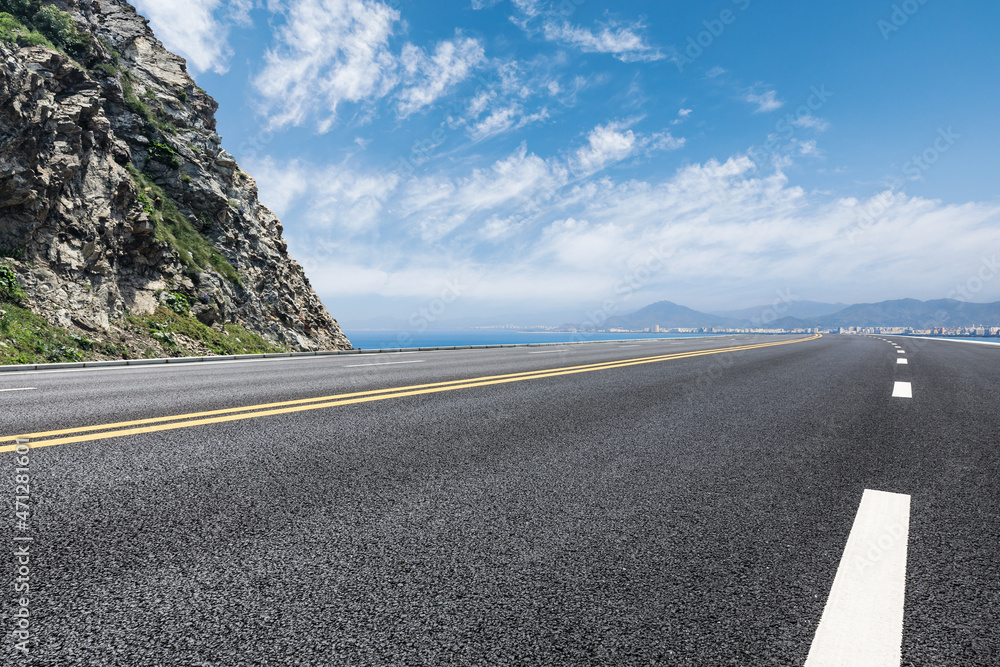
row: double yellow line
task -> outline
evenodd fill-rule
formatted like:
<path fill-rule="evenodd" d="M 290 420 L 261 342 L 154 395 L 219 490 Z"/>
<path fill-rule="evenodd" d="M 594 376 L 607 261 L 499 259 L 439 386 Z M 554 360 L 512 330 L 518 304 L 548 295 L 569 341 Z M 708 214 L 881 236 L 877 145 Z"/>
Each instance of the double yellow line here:
<path fill-rule="evenodd" d="M 599 363 L 409 386 L 341 394 L 291 401 L 279 402 L 97 425 L 0 437 L 0 443 L 7 442 L 15 444 L 0 446 L 0 453 L 13 451 L 19 446 L 17 440 L 25 441 L 29 449 L 163 431 L 348 405 L 499 384 L 611 369 L 643 364 L 799 343 L 814 340 L 822 336 L 817 334 L 810 337 L 786 341 L 729 347 Z"/>

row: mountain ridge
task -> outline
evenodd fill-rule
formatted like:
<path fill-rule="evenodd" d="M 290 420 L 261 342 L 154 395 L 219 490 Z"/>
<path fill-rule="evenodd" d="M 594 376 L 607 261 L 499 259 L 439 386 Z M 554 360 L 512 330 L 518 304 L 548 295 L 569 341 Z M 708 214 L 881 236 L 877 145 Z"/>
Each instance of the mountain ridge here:
<path fill-rule="evenodd" d="M 782 308 L 791 309 L 795 303 L 763 306 L 757 315 L 740 318 L 726 317 L 694 310 L 666 300 L 657 302 L 627 314 L 608 318 L 594 327 L 601 329 L 644 329 L 658 326 L 665 329 L 680 328 L 737 328 L 788 329 L 870 327 L 904 327 L 918 329 L 927 329 L 949 327 L 1000 326 L 1000 302 L 977 303 L 946 299 L 923 301 L 915 299 L 898 299 L 879 302 L 848 305 L 833 313 L 813 318 L 777 317 Z M 562 329 L 571 330 L 580 328 L 574 325 L 563 325 Z"/>

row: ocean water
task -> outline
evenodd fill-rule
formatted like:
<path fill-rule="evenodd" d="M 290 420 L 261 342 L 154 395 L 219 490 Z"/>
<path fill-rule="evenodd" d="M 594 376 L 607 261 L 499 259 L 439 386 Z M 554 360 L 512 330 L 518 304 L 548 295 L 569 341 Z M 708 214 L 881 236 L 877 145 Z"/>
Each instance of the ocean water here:
<path fill-rule="evenodd" d="M 450 330 L 415 332 L 409 331 L 344 329 L 344 331 L 354 347 L 360 349 L 386 349 L 420 347 L 442 347 L 457 346 L 544 343 L 561 343 L 579 341 L 628 340 L 701 337 L 722 334 L 608 333 L 520 332 L 513 330 Z"/>

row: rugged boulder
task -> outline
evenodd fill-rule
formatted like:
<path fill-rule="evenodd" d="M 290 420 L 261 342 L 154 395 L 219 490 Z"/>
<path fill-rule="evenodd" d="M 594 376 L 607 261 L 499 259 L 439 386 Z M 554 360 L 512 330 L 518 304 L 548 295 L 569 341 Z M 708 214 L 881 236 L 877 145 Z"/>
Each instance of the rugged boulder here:
<path fill-rule="evenodd" d="M 113 331 L 127 314 L 150 313 L 167 300 L 182 295 L 194 305 L 191 314 L 210 327 L 235 323 L 275 344 L 300 350 L 346 348 L 351 346 L 309 285 L 301 267 L 288 255 L 280 221 L 258 201 L 256 183 L 223 148 L 215 127 L 216 102 L 190 79 L 183 59 L 165 50 L 139 14 L 124 0 L 42 2 L 69 14 L 87 45 L 71 55 L 45 46 L 20 46 L 16 41 L 0 44 L 0 253 L 16 272 L 29 308 L 55 325 L 92 332 Z"/>

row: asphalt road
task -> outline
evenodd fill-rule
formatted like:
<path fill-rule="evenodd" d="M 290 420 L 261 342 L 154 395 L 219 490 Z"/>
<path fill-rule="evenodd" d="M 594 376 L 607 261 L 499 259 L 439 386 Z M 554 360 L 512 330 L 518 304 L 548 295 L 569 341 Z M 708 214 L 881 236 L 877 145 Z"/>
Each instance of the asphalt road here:
<path fill-rule="evenodd" d="M 0 454 L 4 503 L 1 663 L 44 665 L 802 665 L 806 660 L 865 488 L 911 496 L 902 651 L 902 665 L 1000 665 L 1000 347 L 895 338 L 906 354 L 876 337 L 829 335 L 814 340 L 696 356 L 682 353 L 793 340 L 800 337 L 742 337 L 507 349 L 348 356 L 0 375 L 0 437 L 31 433 L 26 472 L 15 451 Z M 28 659 L 17 649 L 19 549 L 27 547 Z M 30 475 L 25 526 L 15 515 L 18 474 Z M 912 398 L 893 397 L 896 382 L 911 382 Z"/>

